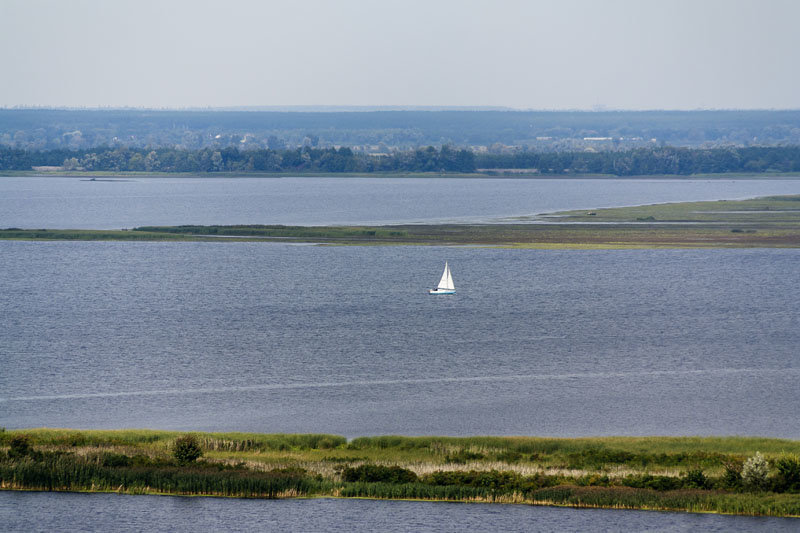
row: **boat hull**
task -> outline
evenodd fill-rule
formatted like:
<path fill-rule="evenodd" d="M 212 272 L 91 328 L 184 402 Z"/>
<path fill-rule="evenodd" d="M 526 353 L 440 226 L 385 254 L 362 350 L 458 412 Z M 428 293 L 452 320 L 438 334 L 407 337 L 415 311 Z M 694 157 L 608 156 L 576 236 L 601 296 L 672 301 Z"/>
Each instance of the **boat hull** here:
<path fill-rule="evenodd" d="M 456 290 L 444 289 L 430 289 L 429 292 L 430 295 L 440 295 L 455 294 Z"/>

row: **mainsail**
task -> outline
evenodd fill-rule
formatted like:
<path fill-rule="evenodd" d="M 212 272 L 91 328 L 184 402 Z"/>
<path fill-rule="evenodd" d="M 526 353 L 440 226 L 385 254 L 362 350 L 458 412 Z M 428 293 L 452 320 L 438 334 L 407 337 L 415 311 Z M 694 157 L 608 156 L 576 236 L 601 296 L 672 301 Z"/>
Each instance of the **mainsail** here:
<path fill-rule="evenodd" d="M 455 290 L 452 275 L 449 266 L 446 262 L 443 274 L 437 288 L 441 290 L 443 289 L 448 290 Z"/>

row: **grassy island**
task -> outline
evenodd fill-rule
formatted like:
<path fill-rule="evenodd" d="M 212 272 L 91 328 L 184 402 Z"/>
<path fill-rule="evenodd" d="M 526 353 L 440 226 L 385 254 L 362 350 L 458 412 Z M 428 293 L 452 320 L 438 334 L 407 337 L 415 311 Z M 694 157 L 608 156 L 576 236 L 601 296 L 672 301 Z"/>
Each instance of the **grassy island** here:
<path fill-rule="evenodd" d="M 87 431 L 58 429 L 0 431 L 0 489 L 9 490 L 77 491 L 265 498 L 330 497 L 512 503 L 540 505 L 664 510 L 800 517 L 800 441 L 741 437 L 615 437 L 570 439 L 523 437 L 365 437 L 348 440 L 341 436 L 316 434 L 189 433 L 147 430 Z"/>
<path fill-rule="evenodd" d="M 73 230 L 0 228 L 0 240 L 101 240 L 124 241 L 202 241 L 231 242 L 254 241 L 310 243 L 349 245 L 450 245 L 545 249 L 720 248 L 765 247 L 800 247 L 800 194 L 733 201 L 691 202 L 564 212 L 509 219 L 500 224 L 463 224 L 363 226 L 291 226 L 273 225 L 149 226 L 123 230 Z"/>

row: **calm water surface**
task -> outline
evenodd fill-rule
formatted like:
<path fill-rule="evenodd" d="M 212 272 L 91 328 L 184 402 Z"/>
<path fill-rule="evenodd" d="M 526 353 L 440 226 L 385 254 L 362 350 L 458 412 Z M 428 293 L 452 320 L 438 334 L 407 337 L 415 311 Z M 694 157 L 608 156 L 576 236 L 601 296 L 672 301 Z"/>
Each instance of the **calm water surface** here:
<path fill-rule="evenodd" d="M 800 438 L 800 391 L 799 250 L 534 251 L 428 247 L 331 247 L 244 243 L 13 242 L 0 242 L 0 358 L 0 426 L 107 428 L 137 427 L 274 432 L 329 432 L 351 436 L 375 434 L 670 435 L 758 435 Z M 437 281 L 446 258 L 451 263 L 458 293 L 452 297 L 430 297 L 425 289 Z"/>
<path fill-rule="evenodd" d="M 798 519 L 760 518 L 660 512 L 572 509 L 509 505 L 317 499 L 313 500 L 244 500 L 103 494 L 69 494 L 0 492 L 0 524 L 10 531 L 162 531 L 185 532 L 208 531 L 268 531 L 329 532 L 414 531 L 423 532 L 501 531 L 512 532 L 591 531 L 619 532 L 646 531 L 666 533 L 692 531 L 747 532 L 756 530 L 774 532 L 797 531 Z"/>
<path fill-rule="evenodd" d="M 501 218 L 564 210 L 679 201 L 733 199 L 775 194 L 800 194 L 800 179 L 738 179 L 691 180 L 637 179 L 544 179 L 328 178 L 131 178 L 127 180 L 93 181 L 77 178 L 32 177 L 22 178 L 0 177 L 0 227 L 117 229 L 148 225 L 209 224 L 277 224 L 300 225 L 497 221 Z"/>
<path fill-rule="evenodd" d="M 149 428 L 275 432 L 328 432 L 352 436 L 378 434 L 667 435 L 746 434 L 800 438 L 800 351 L 798 250 L 533 251 L 427 247 L 322 247 L 256 243 L 0 242 L 0 427 Z M 0 227 L 118 228 L 149 224 L 232 223 L 326 224 L 497 220 L 504 217 L 575 208 L 799 193 L 800 181 L 519 180 L 273 179 L 138 179 L 127 182 L 90 182 L 60 178 L 1 178 L 0 183 Z M 257 530 L 320 531 L 463 531 L 467 530 L 558 531 L 788 531 L 797 529 L 797 520 L 626 511 L 557 509 L 540 507 L 336 500 L 266 501 L 136 496 L 0 492 L 0 529 L 23 531 Z M 438 280 L 444 260 L 450 260 L 458 292 L 454 297 L 429 297 L 425 289 Z"/>

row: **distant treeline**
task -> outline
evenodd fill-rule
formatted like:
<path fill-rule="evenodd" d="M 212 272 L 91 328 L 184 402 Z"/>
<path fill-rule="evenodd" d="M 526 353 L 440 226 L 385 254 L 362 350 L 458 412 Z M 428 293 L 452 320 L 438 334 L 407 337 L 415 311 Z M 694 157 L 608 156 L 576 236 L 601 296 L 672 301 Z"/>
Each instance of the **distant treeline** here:
<path fill-rule="evenodd" d="M 256 149 L 242 150 L 235 148 L 186 150 L 177 148 L 133 149 L 124 147 L 77 150 L 56 150 L 36 151 L 0 148 L 0 170 L 28 170 L 41 166 L 60 167 L 69 171 L 126 171 L 203 173 L 224 172 L 312 172 L 338 173 L 373 172 L 453 172 L 470 173 L 482 170 L 499 172 L 524 169 L 532 173 L 551 174 L 603 174 L 623 176 L 673 174 L 684 175 L 705 173 L 752 172 L 800 172 L 800 146 L 699 149 L 665 147 L 643 148 L 626 151 L 582 152 L 521 152 L 513 154 L 476 154 L 469 150 L 444 146 L 440 149 L 429 147 L 377 156 L 357 153 L 348 148 L 301 148 L 289 150 Z"/>
<path fill-rule="evenodd" d="M 324 112 L 135 110 L 0 109 L 0 146 L 32 150 L 67 149 L 88 149 L 104 145 L 137 148 L 179 147 L 190 150 L 231 146 L 282 150 L 300 147 L 325 148 L 344 146 L 371 153 L 413 149 L 426 146 L 487 147 L 490 152 L 501 153 L 508 147 L 532 147 L 540 151 L 574 151 L 588 147 L 621 150 L 662 145 L 692 147 L 739 146 L 774 146 L 800 143 L 800 110 L 654 111 L 469 111 L 465 110 L 419 111 L 378 110 L 359 112 L 328 111 Z"/>
<path fill-rule="evenodd" d="M 483 155 L 476 157 L 476 167 L 483 169 L 535 169 L 540 173 L 555 174 L 571 173 L 604 174 L 623 176 L 670 174 L 685 175 L 707 173 L 749 172 L 800 172 L 800 146 L 782 146 L 778 147 L 760 147 L 697 149 L 666 147 L 654 148 L 644 148 L 626 151 L 542 153 L 524 152 L 513 154 Z"/>
<path fill-rule="evenodd" d="M 105 148 L 86 150 L 61 150 L 33 151 L 0 148 L 0 170 L 28 170 L 40 166 L 57 166 L 69 170 L 102 171 L 188 172 L 193 173 L 230 172 L 316 172 L 335 173 L 374 172 L 475 172 L 475 155 L 469 150 L 459 150 L 445 146 L 440 149 L 431 147 L 379 156 L 356 154 L 349 148 L 314 148 L 308 147 L 289 150 L 276 150 L 264 149 L 240 150 L 235 148 L 187 150 L 174 148 L 162 148 L 153 150 L 120 148 Z"/>

